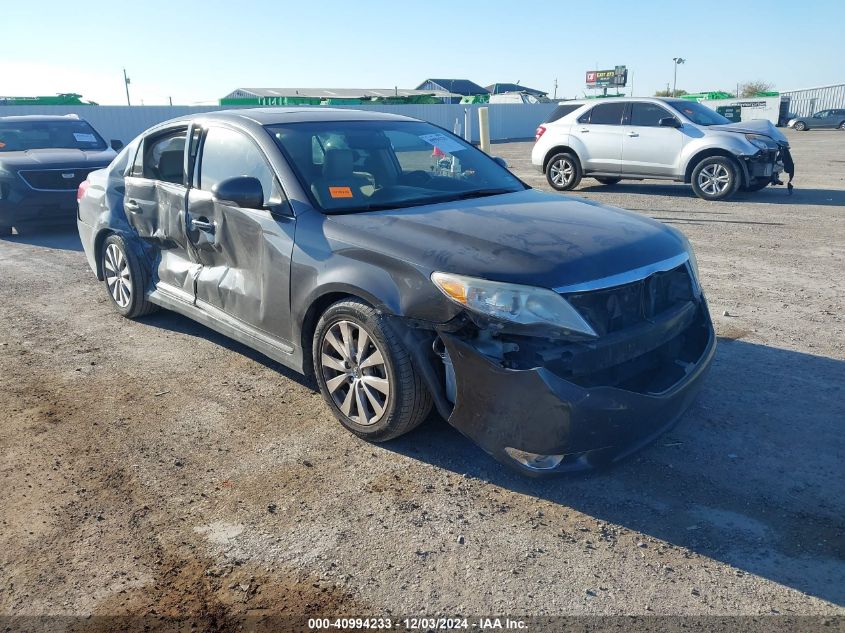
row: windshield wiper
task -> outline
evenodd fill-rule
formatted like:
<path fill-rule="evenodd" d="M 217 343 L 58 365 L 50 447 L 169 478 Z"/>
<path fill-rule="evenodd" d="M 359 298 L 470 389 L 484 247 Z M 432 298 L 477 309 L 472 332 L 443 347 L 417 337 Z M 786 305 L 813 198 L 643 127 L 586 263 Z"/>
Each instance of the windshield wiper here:
<path fill-rule="evenodd" d="M 499 195 L 509 193 L 515 193 L 515 190 L 504 188 L 489 188 L 487 189 L 479 189 L 460 193 L 455 196 L 451 196 L 450 199 L 455 200 L 467 199 Z"/>
<path fill-rule="evenodd" d="M 497 195 L 508 193 L 514 193 L 515 191 L 511 189 L 501 188 L 489 188 L 462 192 L 448 195 L 449 196 L 436 196 L 407 201 L 398 201 L 390 203 L 379 203 L 369 204 L 357 207 L 347 208 L 327 209 L 326 213 L 332 214 L 355 213 L 371 211 L 388 210 L 397 210 L 405 208 L 435 204 L 445 203 L 453 201 L 467 199 Z"/>

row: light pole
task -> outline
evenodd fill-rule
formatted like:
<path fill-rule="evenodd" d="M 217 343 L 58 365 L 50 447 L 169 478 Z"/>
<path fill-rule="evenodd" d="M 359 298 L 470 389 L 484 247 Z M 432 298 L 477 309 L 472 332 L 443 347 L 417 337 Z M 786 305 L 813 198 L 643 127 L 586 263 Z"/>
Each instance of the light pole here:
<path fill-rule="evenodd" d="M 127 105 L 131 105 L 129 93 L 129 89 L 128 87 L 130 83 L 130 80 L 127 75 L 124 67 L 123 72 L 125 87 L 127 101 Z"/>
<path fill-rule="evenodd" d="M 685 63 L 686 60 L 680 57 L 673 58 L 674 66 L 674 76 L 673 89 L 672 94 L 673 98 L 677 96 L 677 71 L 678 65 Z"/>

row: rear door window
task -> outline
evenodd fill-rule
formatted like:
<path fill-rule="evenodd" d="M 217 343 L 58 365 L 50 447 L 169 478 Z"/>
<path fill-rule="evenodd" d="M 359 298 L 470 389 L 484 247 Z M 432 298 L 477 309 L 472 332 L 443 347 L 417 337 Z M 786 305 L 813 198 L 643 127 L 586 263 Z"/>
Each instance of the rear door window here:
<path fill-rule="evenodd" d="M 603 125 L 620 125 L 626 104 L 627 103 L 621 102 L 599 104 L 591 110 L 589 123 Z"/>
<path fill-rule="evenodd" d="M 184 159 L 187 129 L 183 128 L 144 141 L 143 160 L 143 177 L 170 183 L 184 185 Z"/>

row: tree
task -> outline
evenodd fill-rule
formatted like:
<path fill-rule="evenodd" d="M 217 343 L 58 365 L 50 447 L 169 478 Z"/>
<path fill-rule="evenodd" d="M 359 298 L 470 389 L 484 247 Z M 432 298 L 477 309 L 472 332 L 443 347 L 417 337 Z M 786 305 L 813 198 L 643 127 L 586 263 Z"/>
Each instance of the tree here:
<path fill-rule="evenodd" d="M 759 93 L 772 91 L 773 84 L 760 80 L 754 81 L 747 81 L 741 84 L 740 85 L 740 96 L 744 98 L 756 96 Z"/>
<path fill-rule="evenodd" d="M 689 94 L 686 90 L 678 89 L 674 96 L 672 93 L 672 89 L 666 90 L 659 90 L 655 92 L 654 97 L 669 97 L 676 96 L 681 97 L 681 96 Z"/>

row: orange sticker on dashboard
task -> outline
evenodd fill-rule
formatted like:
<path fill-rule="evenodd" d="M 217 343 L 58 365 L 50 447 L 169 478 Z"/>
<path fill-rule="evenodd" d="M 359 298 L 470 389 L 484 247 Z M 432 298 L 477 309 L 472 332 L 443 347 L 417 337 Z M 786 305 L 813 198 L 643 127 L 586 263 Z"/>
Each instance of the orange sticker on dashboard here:
<path fill-rule="evenodd" d="M 332 198 L 352 198 L 353 194 L 350 187 L 339 187 L 329 187 L 329 192 Z"/>

